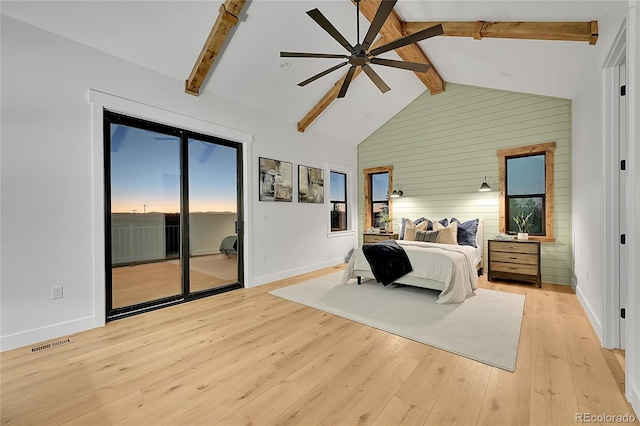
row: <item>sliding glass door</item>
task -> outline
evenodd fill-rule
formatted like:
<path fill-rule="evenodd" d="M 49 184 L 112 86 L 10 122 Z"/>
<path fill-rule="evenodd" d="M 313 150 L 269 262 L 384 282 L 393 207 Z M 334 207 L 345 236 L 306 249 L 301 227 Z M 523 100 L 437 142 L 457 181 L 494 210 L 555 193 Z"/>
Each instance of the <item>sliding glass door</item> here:
<path fill-rule="evenodd" d="M 153 300 L 182 295 L 180 264 L 180 137 L 115 123 L 110 125 L 111 145 L 111 191 L 110 204 L 112 307 L 117 308 L 136 305 Z"/>
<path fill-rule="evenodd" d="M 241 202 L 241 145 L 212 137 L 111 113 L 105 111 L 105 153 L 107 317 L 111 319 L 224 291 L 242 286 Z"/>
<path fill-rule="evenodd" d="M 220 145 L 192 138 L 188 139 L 189 159 L 189 234 L 190 238 L 189 251 L 189 264 L 190 288 L 192 292 L 199 292 L 238 282 L 238 243 L 236 231 L 236 224 L 238 220 L 237 207 L 237 180 L 227 178 L 231 176 L 237 176 L 237 151 L 234 147 Z"/>

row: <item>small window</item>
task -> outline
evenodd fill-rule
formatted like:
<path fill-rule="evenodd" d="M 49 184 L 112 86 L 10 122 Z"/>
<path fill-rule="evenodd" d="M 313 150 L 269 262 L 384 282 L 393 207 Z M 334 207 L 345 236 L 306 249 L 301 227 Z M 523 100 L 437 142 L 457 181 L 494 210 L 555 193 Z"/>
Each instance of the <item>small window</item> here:
<path fill-rule="evenodd" d="M 390 189 L 392 186 L 392 176 L 393 166 L 383 166 L 363 170 L 364 176 L 364 220 L 363 224 L 365 229 L 372 227 L 380 227 L 381 225 L 379 220 L 382 214 L 386 213 L 388 216 L 391 211 L 391 200 L 389 197 Z"/>
<path fill-rule="evenodd" d="M 525 231 L 534 239 L 542 241 L 554 241 L 554 161 L 555 142 L 498 150 L 500 179 L 500 232 L 512 234 L 521 232 L 514 218 L 527 218 L 528 227 Z"/>
<path fill-rule="evenodd" d="M 389 173 L 385 172 L 371 175 L 372 202 L 371 207 L 371 212 L 373 220 L 373 226 L 379 226 L 380 224 L 381 215 L 386 214 L 388 215 L 389 209 L 389 194 L 388 190 L 389 186 Z"/>
<path fill-rule="evenodd" d="M 521 232 L 514 218 L 523 216 L 527 221 L 528 228 L 521 230 L 532 235 L 545 236 L 545 202 L 546 198 L 545 153 L 520 157 L 511 157 L 506 159 L 506 215 L 509 219 L 507 233 Z"/>
<path fill-rule="evenodd" d="M 332 171 L 330 173 L 330 197 L 331 207 L 330 216 L 331 232 L 345 231 L 348 229 L 347 224 L 347 175 L 344 173 Z"/>

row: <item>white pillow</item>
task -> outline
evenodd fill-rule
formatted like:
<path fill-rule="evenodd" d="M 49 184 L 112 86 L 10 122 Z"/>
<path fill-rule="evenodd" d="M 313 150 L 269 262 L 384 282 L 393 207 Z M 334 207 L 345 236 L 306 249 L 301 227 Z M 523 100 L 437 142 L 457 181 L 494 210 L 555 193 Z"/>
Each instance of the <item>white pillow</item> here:
<path fill-rule="evenodd" d="M 416 225 L 413 221 L 407 220 L 405 227 L 404 240 L 412 241 L 416 241 L 416 231 L 426 231 L 430 221 L 424 221 Z"/>
<path fill-rule="evenodd" d="M 450 223 L 446 228 L 438 222 L 434 222 L 433 229 L 440 232 L 437 243 L 457 245 L 457 235 L 458 223 L 454 222 Z"/>

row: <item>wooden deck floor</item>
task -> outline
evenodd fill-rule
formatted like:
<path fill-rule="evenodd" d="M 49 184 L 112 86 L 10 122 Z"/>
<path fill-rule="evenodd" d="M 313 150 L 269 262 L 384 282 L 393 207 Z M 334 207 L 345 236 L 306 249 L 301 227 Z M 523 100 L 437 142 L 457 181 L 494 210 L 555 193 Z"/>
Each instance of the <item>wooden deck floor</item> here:
<path fill-rule="evenodd" d="M 85 425 L 269 425 L 273 424 L 302 425 L 424 425 L 532 425 L 576 424 L 576 413 L 635 415 L 622 394 L 624 376 L 613 352 L 602 349 L 588 320 L 570 288 L 544 284 L 541 290 L 529 285 L 493 284 L 481 279 L 481 287 L 525 294 L 526 299 L 516 372 L 511 373 L 267 294 L 270 290 L 334 271 L 335 267 L 256 288 L 243 289 L 109 323 L 106 327 L 75 334 L 73 343 L 30 354 L 27 347 L 5 352 L 1 359 L 1 424 L 48 425 L 66 424 Z"/>
<path fill-rule="evenodd" d="M 113 291 L 113 307 L 117 308 L 165 298 L 181 294 L 181 267 L 178 259 L 169 261 L 148 263 L 130 266 L 116 267 L 112 269 Z M 238 266 L 237 257 L 232 255 L 218 254 L 191 258 L 190 287 L 192 292 L 202 291 L 238 282 L 237 270 Z"/>

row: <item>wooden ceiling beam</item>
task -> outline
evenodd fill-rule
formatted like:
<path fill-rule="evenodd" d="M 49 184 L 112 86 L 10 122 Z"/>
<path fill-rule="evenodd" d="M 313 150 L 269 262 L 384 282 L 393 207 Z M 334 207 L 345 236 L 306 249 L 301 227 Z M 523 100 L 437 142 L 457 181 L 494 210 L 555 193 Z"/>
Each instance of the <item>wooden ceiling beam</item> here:
<path fill-rule="evenodd" d="M 337 81 L 325 95 L 321 99 L 297 124 L 297 130 L 302 133 L 303 133 L 310 124 L 334 101 L 337 97 L 344 81 L 346 77 L 346 73 L 341 79 Z M 362 67 L 357 67 L 353 76 L 354 80 L 362 71 Z"/>
<path fill-rule="evenodd" d="M 442 24 L 444 32 L 443 36 L 471 37 L 475 39 L 490 38 L 501 38 L 547 40 L 578 41 L 584 41 L 592 45 L 596 44 L 598 37 L 598 21 L 582 22 L 497 22 L 475 21 L 462 21 L 460 22 L 407 22 L 403 24 L 403 32 L 411 34 L 438 24 Z"/>
<path fill-rule="evenodd" d="M 201 86 L 227 38 L 230 31 L 237 24 L 239 15 L 246 1 L 247 0 L 226 0 L 220 7 L 218 16 L 204 45 L 189 77 L 185 83 L 185 92 L 198 97 Z"/>
<path fill-rule="evenodd" d="M 385 44 L 385 40 L 394 40 L 441 23 L 446 36 L 471 37 L 478 40 L 485 38 L 500 38 L 579 41 L 585 41 L 592 45 L 596 44 L 598 36 L 598 21 L 584 22 L 497 22 L 475 21 L 449 22 L 403 22 L 394 10 L 385 23 L 380 31 L 380 36 L 375 45 L 379 46 Z M 443 92 L 445 84 L 438 72 L 420 46 L 416 43 L 395 50 L 403 61 L 431 64 L 430 69 L 425 73 L 415 73 L 432 95 Z M 346 75 L 335 83 L 332 87 L 321 99 L 297 124 L 298 131 L 302 132 L 336 99 Z M 360 11 L 368 20 L 372 22 L 381 0 L 360 0 Z M 362 68 L 358 67 L 354 79 L 360 74 Z"/>
<path fill-rule="evenodd" d="M 309 125 L 336 99 L 342 86 L 347 74 L 345 73 L 341 79 L 337 81 L 325 95 L 321 99 L 297 124 L 297 130 L 300 132 L 304 132 Z M 380 37 L 370 48 L 373 49 L 388 43 L 384 37 Z M 353 77 L 352 81 L 358 77 L 362 71 L 362 67 L 357 67 Z"/>
<path fill-rule="evenodd" d="M 415 72 L 416 76 L 422 81 L 432 95 L 444 92 L 445 83 L 432 63 L 426 54 L 417 43 L 394 50 L 402 60 L 412 62 L 424 63 L 432 65 L 426 73 Z M 388 18 L 379 33 L 384 38 L 392 41 L 408 35 L 404 32 L 405 23 L 402 21 L 394 10 Z M 371 22 L 375 16 L 381 0 L 360 0 L 360 12 Z"/>

